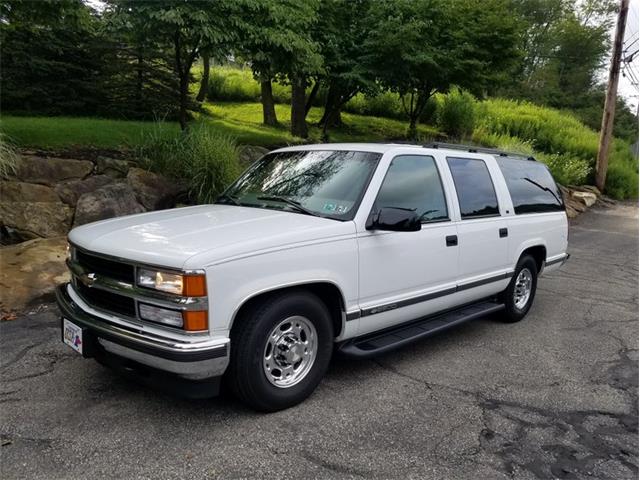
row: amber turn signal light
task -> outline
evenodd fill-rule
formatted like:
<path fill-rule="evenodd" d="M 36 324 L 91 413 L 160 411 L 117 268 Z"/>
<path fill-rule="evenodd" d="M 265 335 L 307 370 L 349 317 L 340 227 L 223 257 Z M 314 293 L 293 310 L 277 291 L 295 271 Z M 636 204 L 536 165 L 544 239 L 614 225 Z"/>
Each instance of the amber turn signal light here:
<path fill-rule="evenodd" d="M 207 295 L 206 288 L 206 283 L 204 275 L 183 275 L 183 295 L 186 296 L 195 297 L 206 296 Z"/>
<path fill-rule="evenodd" d="M 186 331 L 202 331 L 208 329 L 208 316 L 207 311 L 182 311 L 183 321 L 183 329 Z"/>

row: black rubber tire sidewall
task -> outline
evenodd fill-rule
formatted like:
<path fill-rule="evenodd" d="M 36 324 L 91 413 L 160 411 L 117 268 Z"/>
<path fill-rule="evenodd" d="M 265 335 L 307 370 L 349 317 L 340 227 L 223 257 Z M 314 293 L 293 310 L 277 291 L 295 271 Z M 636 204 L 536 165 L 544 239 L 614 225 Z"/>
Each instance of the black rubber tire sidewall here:
<path fill-rule="evenodd" d="M 503 293 L 503 300 L 505 305 L 505 309 L 503 317 L 504 321 L 511 323 L 517 322 L 523 319 L 529 311 L 533 303 L 537 288 L 537 265 L 533 257 L 524 254 L 519 260 L 513 276 L 509 285 Z M 523 309 L 519 309 L 515 306 L 514 295 L 515 286 L 517 277 L 524 268 L 528 268 L 532 275 L 532 286 L 530 298 Z"/>
<path fill-rule="evenodd" d="M 301 290 L 271 297 L 247 310 L 234 327 L 232 334 L 230 367 L 228 373 L 232 389 L 238 398 L 253 408 L 260 411 L 275 411 L 290 407 L 301 402 L 311 394 L 320 382 L 326 371 L 330 361 L 333 349 L 333 329 L 330 315 L 324 303 L 315 295 Z M 294 386 L 287 388 L 278 388 L 270 383 L 264 373 L 262 363 L 266 339 L 273 328 L 283 319 L 297 315 L 304 316 L 312 322 L 316 329 L 318 340 L 318 350 L 313 366 L 304 379 Z"/>

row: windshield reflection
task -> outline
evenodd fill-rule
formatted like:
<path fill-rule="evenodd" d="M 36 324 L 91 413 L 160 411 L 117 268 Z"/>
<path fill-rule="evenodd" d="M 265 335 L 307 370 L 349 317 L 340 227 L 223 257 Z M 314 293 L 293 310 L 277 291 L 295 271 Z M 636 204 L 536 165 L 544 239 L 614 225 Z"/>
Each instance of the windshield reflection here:
<path fill-rule="evenodd" d="M 261 208 L 272 208 L 344 220 L 353 218 L 365 189 L 381 155 L 377 153 L 348 151 L 321 151 L 297 151 L 268 154 L 247 172 L 219 198 L 218 202 Z"/>

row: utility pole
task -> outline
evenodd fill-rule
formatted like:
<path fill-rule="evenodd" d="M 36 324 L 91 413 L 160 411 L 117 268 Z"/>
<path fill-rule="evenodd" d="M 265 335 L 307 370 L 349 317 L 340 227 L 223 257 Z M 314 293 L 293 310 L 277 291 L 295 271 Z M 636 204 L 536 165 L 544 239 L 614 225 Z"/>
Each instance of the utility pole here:
<path fill-rule="evenodd" d="M 619 77 L 622 52 L 623 40 L 629 6 L 629 0 L 621 0 L 616 27 L 611 63 L 609 73 L 609 77 L 602 120 L 598 153 L 596 165 L 596 172 L 595 179 L 597 188 L 603 192 L 605 183 L 608 164 L 608 156 L 612 133 L 616 102 L 617 90 Z"/>

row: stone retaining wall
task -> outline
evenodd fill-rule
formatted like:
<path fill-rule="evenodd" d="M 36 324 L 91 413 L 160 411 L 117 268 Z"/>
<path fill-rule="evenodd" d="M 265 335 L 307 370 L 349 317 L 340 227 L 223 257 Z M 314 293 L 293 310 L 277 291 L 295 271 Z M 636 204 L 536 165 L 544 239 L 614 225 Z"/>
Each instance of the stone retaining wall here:
<path fill-rule="evenodd" d="M 36 238 L 47 238 L 65 235 L 72 227 L 107 218 L 165 208 L 171 208 L 180 194 L 185 194 L 185 188 L 175 181 L 170 181 L 162 176 L 136 167 L 134 163 L 125 160 L 102 157 L 98 157 L 96 161 L 29 155 L 21 155 L 14 177 L 0 182 L 0 224 L 2 228 L 3 244 Z"/>

